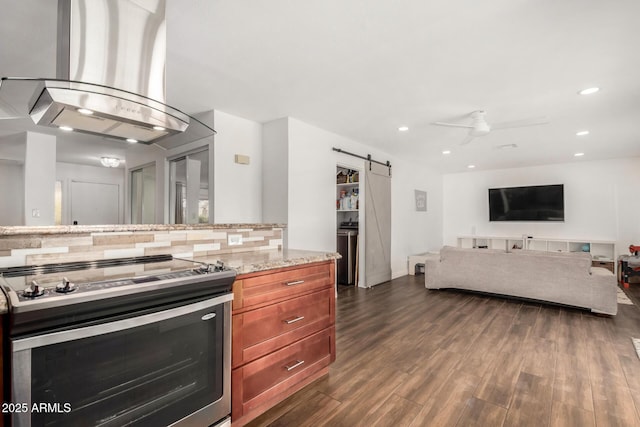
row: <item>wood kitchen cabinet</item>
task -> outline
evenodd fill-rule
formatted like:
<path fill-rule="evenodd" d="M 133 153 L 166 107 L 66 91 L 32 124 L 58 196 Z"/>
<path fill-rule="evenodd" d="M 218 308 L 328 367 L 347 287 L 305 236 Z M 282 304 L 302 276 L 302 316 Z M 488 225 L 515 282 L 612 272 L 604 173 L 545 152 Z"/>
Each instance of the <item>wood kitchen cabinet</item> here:
<path fill-rule="evenodd" d="M 306 385 L 328 372 L 328 367 L 335 359 L 335 261 L 327 261 L 238 276 L 234 286 L 234 296 L 232 320 L 232 426 L 242 426 Z"/>

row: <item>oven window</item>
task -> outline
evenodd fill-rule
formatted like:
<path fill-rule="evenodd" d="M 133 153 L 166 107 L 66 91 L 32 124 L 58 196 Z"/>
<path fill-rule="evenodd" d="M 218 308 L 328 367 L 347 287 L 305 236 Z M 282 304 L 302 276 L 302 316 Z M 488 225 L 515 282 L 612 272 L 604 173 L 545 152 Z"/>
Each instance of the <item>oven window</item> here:
<path fill-rule="evenodd" d="M 32 425 L 65 426 L 75 425 L 90 426 L 157 426 L 170 424 L 221 398 L 223 391 L 223 348 L 224 304 L 155 323 L 121 331 L 32 349 L 31 403 L 58 403 L 61 410 L 32 414 Z M 64 403 L 70 404 L 71 410 L 65 414 Z"/>

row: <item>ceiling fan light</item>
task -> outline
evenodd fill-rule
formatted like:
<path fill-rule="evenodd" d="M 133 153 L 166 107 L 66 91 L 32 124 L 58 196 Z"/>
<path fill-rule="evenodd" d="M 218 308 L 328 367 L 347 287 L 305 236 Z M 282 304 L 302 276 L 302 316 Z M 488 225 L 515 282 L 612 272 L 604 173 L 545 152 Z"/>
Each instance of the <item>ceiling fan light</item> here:
<path fill-rule="evenodd" d="M 578 94 L 583 95 L 588 95 L 596 93 L 601 89 L 597 87 L 590 87 L 592 88 L 587 88 L 582 90 L 578 92 Z"/>

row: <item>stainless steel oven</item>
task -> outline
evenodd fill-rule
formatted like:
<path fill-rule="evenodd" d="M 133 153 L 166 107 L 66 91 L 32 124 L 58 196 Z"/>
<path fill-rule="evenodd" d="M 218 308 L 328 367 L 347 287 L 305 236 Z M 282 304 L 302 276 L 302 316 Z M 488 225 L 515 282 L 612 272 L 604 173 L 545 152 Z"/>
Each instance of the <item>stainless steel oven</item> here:
<path fill-rule="evenodd" d="M 144 274 L 93 281 L 72 283 L 67 277 L 51 280 L 59 289 L 73 285 L 74 291 L 56 292 L 54 286 L 44 287 L 41 282 L 60 276 L 60 272 L 30 275 L 24 290 L 17 290 L 11 271 L 3 273 L 10 304 L 11 385 L 12 421 L 14 426 L 155 426 L 174 425 L 205 426 L 230 423 L 231 303 L 233 296 L 230 292 L 235 275 L 233 271 L 194 264 L 189 261 L 164 259 L 160 261 L 138 260 Z M 104 277 L 105 266 L 75 272 L 87 279 L 89 270 Z M 33 277 L 38 277 L 35 291 L 43 294 L 39 297 L 27 296 L 34 291 Z M 129 258 L 123 265 L 137 265 Z"/>

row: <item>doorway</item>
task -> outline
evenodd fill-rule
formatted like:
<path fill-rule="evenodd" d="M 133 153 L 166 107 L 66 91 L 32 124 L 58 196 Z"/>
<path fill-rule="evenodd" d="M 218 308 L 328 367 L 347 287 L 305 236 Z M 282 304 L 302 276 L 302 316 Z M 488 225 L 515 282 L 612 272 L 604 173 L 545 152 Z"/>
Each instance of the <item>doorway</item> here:
<path fill-rule="evenodd" d="M 334 148 L 332 150 L 365 160 L 364 162 L 351 165 L 338 163 L 336 169 L 336 193 L 337 229 L 338 235 L 336 249 L 343 257 L 343 261 L 338 261 L 337 284 L 345 284 L 368 288 L 391 280 L 391 162 L 384 163 L 371 159 L 370 154 L 366 157 Z M 349 269 L 355 276 L 353 280 L 349 279 Z M 340 264 L 344 265 L 342 272 Z"/>
<path fill-rule="evenodd" d="M 357 286 L 360 278 L 359 267 L 360 267 L 359 258 L 360 238 L 359 233 L 360 215 L 360 172 L 355 169 L 338 165 L 336 169 L 336 214 L 337 234 L 336 247 L 342 258 L 337 261 L 337 284 L 344 286 Z"/>
<path fill-rule="evenodd" d="M 143 167 L 131 170 L 131 177 L 130 181 L 131 185 L 130 191 L 131 197 L 130 203 L 131 209 L 131 224 L 152 224 L 156 223 L 156 216 L 155 212 L 156 202 L 156 165 L 154 163 Z"/>
<path fill-rule="evenodd" d="M 210 203 L 211 197 L 209 183 L 209 152 L 208 147 L 170 160 L 169 212 L 170 224 L 193 224 L 210 222 Z"/>

